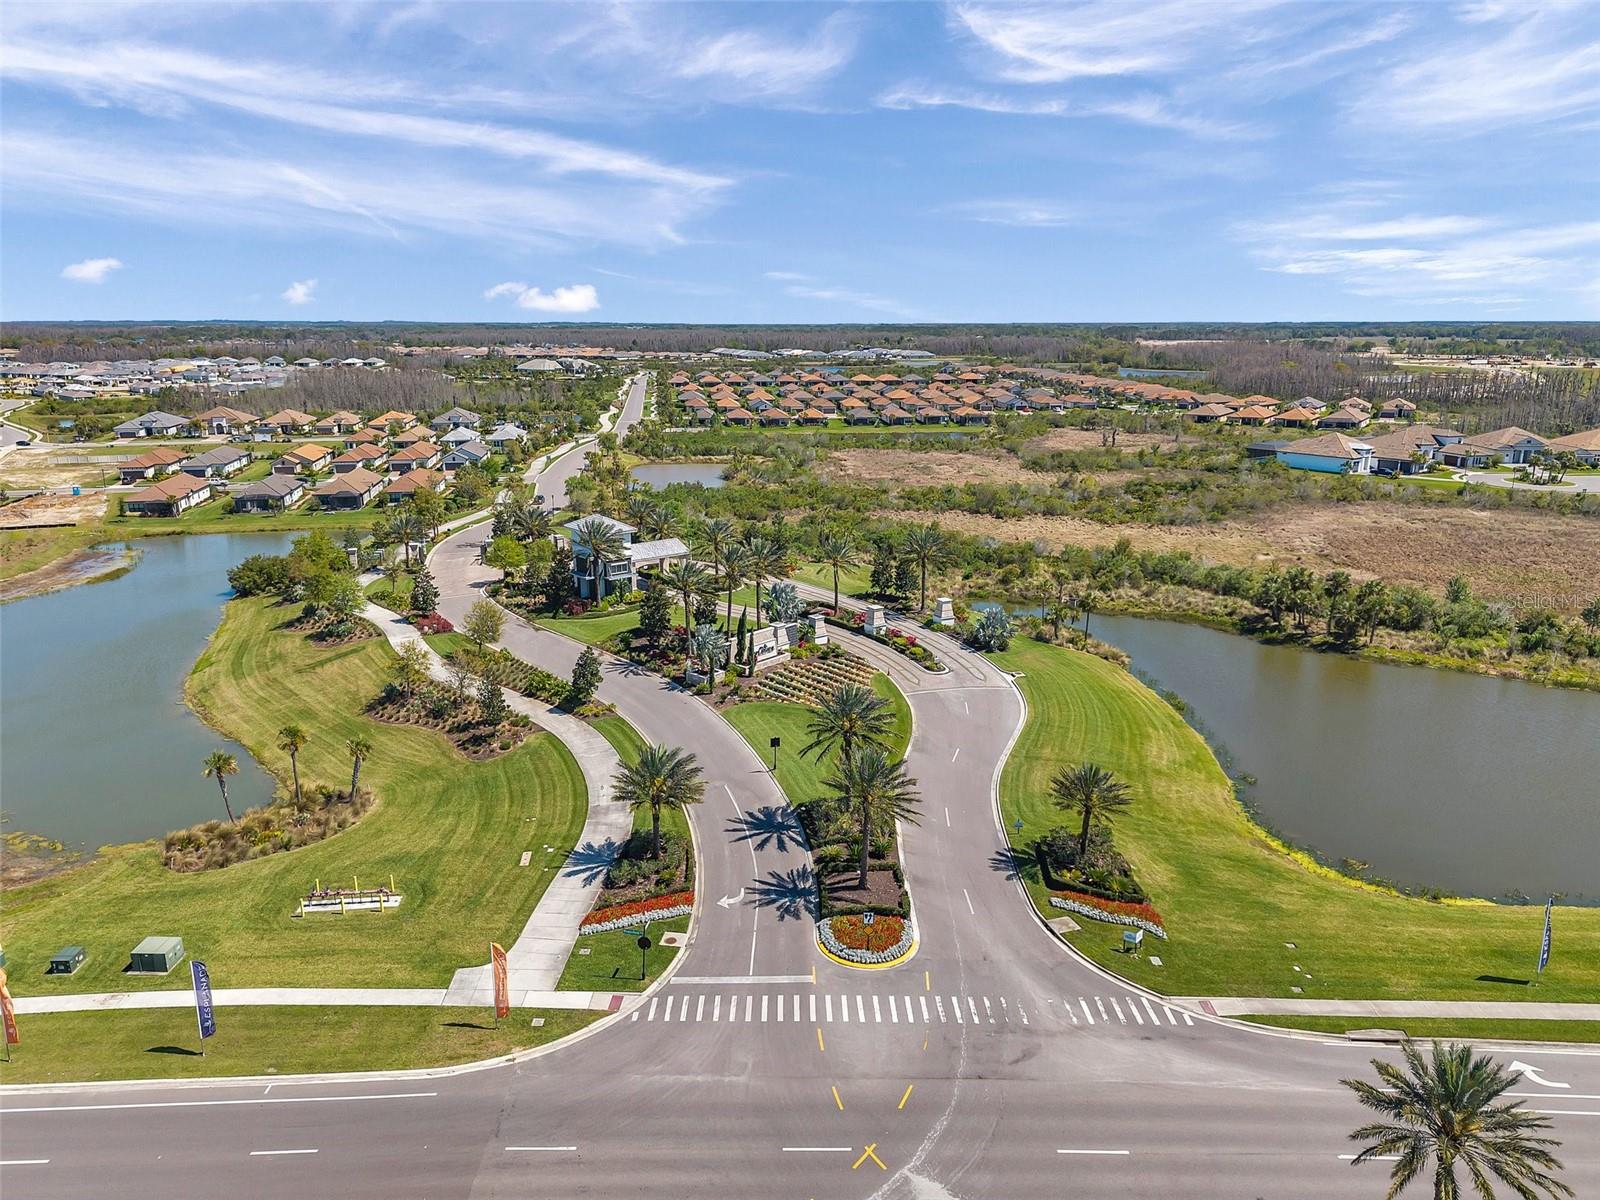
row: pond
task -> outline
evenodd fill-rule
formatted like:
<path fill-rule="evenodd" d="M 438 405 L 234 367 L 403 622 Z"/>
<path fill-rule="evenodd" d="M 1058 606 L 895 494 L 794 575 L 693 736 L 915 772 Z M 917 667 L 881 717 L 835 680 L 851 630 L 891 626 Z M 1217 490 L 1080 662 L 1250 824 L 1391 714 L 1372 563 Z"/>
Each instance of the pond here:
<path fill-rule="evenodd" d="M 216 783 L 202 776 L 203 759 L 217 748 L 234 754 L 241 770 L 229 783 L 234 812 L 268 801 L 275 783 L 244 749 L 204 725 L 183 702 L 184 679 L 216 626 L 229 593 L 225 572 L 252 553 L 283 553 L 292 538 L 288 533 L 157 537 L 137 541 L 138 563 L 121 577 L 24 599 L 0 607 L 0 791 L 8 830 L 24 830 L 57 839 L 72 848 L 148 839 L 223 813 Z"/>
<path fill-rule="evenodd" d="M 1153 378 L 1170 377 L 1192 379 L 1199 379 L 1207 376 L 1208 372 L 1204 370 L 1185 369 L 1119 367 L 1119 378 Z"/>
<path fill-rule="evenodd" d="M 630 471 L 632 480 L 656 488 L 680 483 L 699 484 L 708 488 L 720 488 L 724 485 L 723 474 L 724 466 L 719 463 L 642 463 Z"/>
<path fill-rule="evenodd" d="M 1372 874 L 1406 885 L 1493 898 L 1567 893 L 1569 902 L 1600 902 L 1600 695 L 1449 671 L 1378 664 L 1286 646 L 1270 646 L 1211 628 L 1169 621 L 1099 615 L 1091 617 L 1091 633 L 1129 653 L 1137 671 L 1181 696 L 1214 744 L 1231 756 L 1230 769 L 1257 779 L 1243 794 L 1274 832 L 1335 862 L 1347 857 L 1370 864 Z"/>

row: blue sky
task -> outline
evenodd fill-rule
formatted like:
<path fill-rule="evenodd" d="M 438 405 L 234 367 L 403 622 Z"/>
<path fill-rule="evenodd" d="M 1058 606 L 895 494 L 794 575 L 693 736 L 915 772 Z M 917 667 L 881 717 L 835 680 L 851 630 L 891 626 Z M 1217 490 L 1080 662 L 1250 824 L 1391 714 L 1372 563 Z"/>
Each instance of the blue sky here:
<path fill-rule="evenodd" d="M 3 315 L 8 319 L 208 318 L 814 322 L 1600 318 L 1600 6 L 1530 0 L 1393 4 L 1164 0 L 1037 4 L 201 4 L 12 3 L 1 9 Z"/>

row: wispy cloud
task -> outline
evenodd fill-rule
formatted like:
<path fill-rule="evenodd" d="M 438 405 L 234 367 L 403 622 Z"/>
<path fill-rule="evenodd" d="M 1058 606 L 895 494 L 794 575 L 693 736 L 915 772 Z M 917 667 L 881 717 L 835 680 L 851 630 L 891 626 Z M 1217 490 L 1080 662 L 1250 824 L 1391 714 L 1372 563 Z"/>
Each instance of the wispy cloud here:
<path fill-rule="evenodd" d="M 867 291 L 837 286 L 804 273 L 784 270 L 773 270 L 764 273 L 764 278 L 785 284 L 782 289 L 785 294 L 796 298 L 890 314 L 909 318 L 917 314 L 897 300 Z"/>
<path fill-rule="evenodd" d="M 719 86 L 734 82 L 747 94 L 769 97 L 792 95 L 813 90 L 852 59 L 856 50 L 857 24 L 852 14 L 840 10 L 827 17 L 812 31 L 796 39 L 771 30 L 735 29 L 686 48 L 684 53 L 666 58 L 667 68 L 678 79 L 716 82 Z"/>
<path fill-rule="evenodd" d="M 484 292 L 484 299 L 490 301 L 510 297 L 518 307 L 536 311 L 573 314 L 595 311 L 600 305 L 597 289 L 592 284 L 577 284 L 557 287 L 547 293 L 540 288 L 517 281 L 507 281 L 493 286 Z"/>
<path fill-rule="evenodd" d="M 301 306 L 312 302 L 315 298 L 315 291 L 318 281 L 314 278 L 292 282 L 281 294 L 281 299 L 294 306 Z"/>
<path fill-rule="evenodd" d="M 1118 98 L 1073 101 L 1064 97 L 1004 94 L 982 90 L 938 87 L 909 81 L 890 88 L 878 96 L 877 104 L 883 108 L 904 110 L 955 107 L 996 114 L 1045 117 L 1100 118 L 1108 117 L 1148 126 L 1179 131 L 1203 138 L 1231 139 L 1253 137 L 1260 132 L 1246 122 L 1214 118 L 1176 108 L 1170 101 L 1151 93 Z"/>
<path fill-rule="evenodd" d="M 60 272 L 61 278 L 76 282 L 96 284 L 104 282 L 113 271 L 120 270 L 124 265 L 119 259 L 112 257 L 89 258 L 66 266 Z"/>
<path fill-rule="evenodd" d="M 1083 214 L 1079 208 L 1053 201 L 1029 199 L 988 199 L 961 203 L 950 206 L 950 212 L 977 222 L 1027 228 L 1048 228 L 1076 225 L 1083 223 Z"/>

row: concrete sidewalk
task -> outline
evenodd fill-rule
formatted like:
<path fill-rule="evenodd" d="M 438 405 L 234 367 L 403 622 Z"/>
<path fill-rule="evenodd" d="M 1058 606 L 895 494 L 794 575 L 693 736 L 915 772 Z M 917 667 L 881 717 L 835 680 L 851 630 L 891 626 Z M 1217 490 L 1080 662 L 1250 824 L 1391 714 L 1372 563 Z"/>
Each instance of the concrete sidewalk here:
<path fill-rule="evenodd" d="M 583 774 L 589 800 L 585 825 L 566 864 L 548 886 L 515 943 L 507 949 L 508 980 L 514 1004 L 521 993 L 552 993 L 569 957 L 583 918 L 591 911 L 608 867 L 632 832 L 632 815 L 624 805 L 612 802 L 612 779 L 622 764 L 616 752 L 602 735 L 580 719 L 504 688 L 507 704 L 559 738 L 576 760 Z M 431 673 L 442 682 L 449 677 L 441 659 L 430 649 L 417 629 L 397 614 L 369 603 L 361 615 L 375 624 L 397 651 L 408 642 L 419 642 L 428 651 Z M 487 1004 L 493 1000 L 493 983 L 488 964 L 457 970 L 442 1002 L 453 1004 Z M 521 869 L 514 863 L 507 863 L 507 870 Z"/>
<path fill-rule="evenodd" d="M 440 1006 L 467 1002 L 450 999 L 445 989 L 320 988 L 226 988 L 213 990 L 213 1002 L 218 1006 Z M 17 1014 L 29 1014 L 193 1007 L 195 1001 L 192 989 L 22 997 L 15 1001 Z M 513 1004 L 522 1007 L 615 1011 L 626 998 L 617 993 L 530 991 L 521 996 L 513 995 Z"/>
<path fill-rule="evenodd" d="M 1410 1017 L 1520 1019 L 1600 1021 L 1600 1003 L 1480 1002 L 1476 1001 L 1386 1000 L 1360 1000 L 1230 997 L 1179 997 L 1172 1002 L 1219 1016 L 1239 1016 L 1249 1014 L 1294 1016 Z"/>

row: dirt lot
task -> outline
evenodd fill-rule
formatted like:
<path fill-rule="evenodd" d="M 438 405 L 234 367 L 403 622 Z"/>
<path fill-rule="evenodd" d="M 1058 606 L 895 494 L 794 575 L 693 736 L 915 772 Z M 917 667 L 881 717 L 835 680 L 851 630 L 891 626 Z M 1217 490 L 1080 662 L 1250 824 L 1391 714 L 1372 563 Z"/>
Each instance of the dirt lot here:
<path fill-rule="evenodd" d="M 1391 582 L 1416 584 L 1438 594 L 1452 575 L 1463 574 L 1482 597 L 1575 611 L 1600 593 L 1595 563 L 1600 561 L 1600 520 L 1518 511 L 1483 512 L 1465 509 L 1367 503 L 1321 505 L 1279 510 L 1250 520 L 1193 527 L 1107 526 L 1066 516 L 1003 520 L 962 513 L 885 512 L 881 515 L 906 520 L 933 520 L 964 533 L 1013 540 L 1041 540 L 1055 548 L 1065 544 L 1101 545 L 1127 535 L 1139 549 L 1188 551 L 1205 560 L 1251 566 L 1302 564 L 1320 572 L 1341 567 L 1358 577 L 1379 576 Z"/>
<path fill-rule="evenodd" d="M 134 456 L 130 453 L 119 453 L 108 447 L 99 447 L 94 452 L 65 449 L 44 451 L 15 450 L 0 459 L 0 485 L 13 492 L 44 488 L 65 487 L 77 484 L 102 484 L 109 480 L 115 483 L 115 467 Z"/>
<path fill-rule="evenodd" d="M 1018 459 L 1004 452 L 985 453 L 948 451 L 908 451 L 896 449 L 846 449 L 830 453 L 823 468 L 824 473 L 834 479 L 859 483 L 922 486 L 973 483 L 1041 482 L 1042 476 L 1023 467 Z"/>
<path fill-rule="evenodd" d="M 1062 450 L 1102 449 L 1101 434 L 1097 429 L 1063 428 L 1051 431 L 1024 444 L 1024 453 L 1039 453 Z M 1164 433 L 1119 432 L 1115 448 L 1126 451 L 1136 451 L 1153 446 L 1170 449 L 1179 444 L 1172 435 Z M 1192 444 L 1199 439 L 1192 437 L 1185 444 Z"/>
<path fill-rule="evenodd" d="M 0 529 L 11 529 L 68 524 L 80 524 L 99 520 L 105 513 L 107 501 L 104 493 L 79 496 L 38 494 L 0 508 Z"/>

